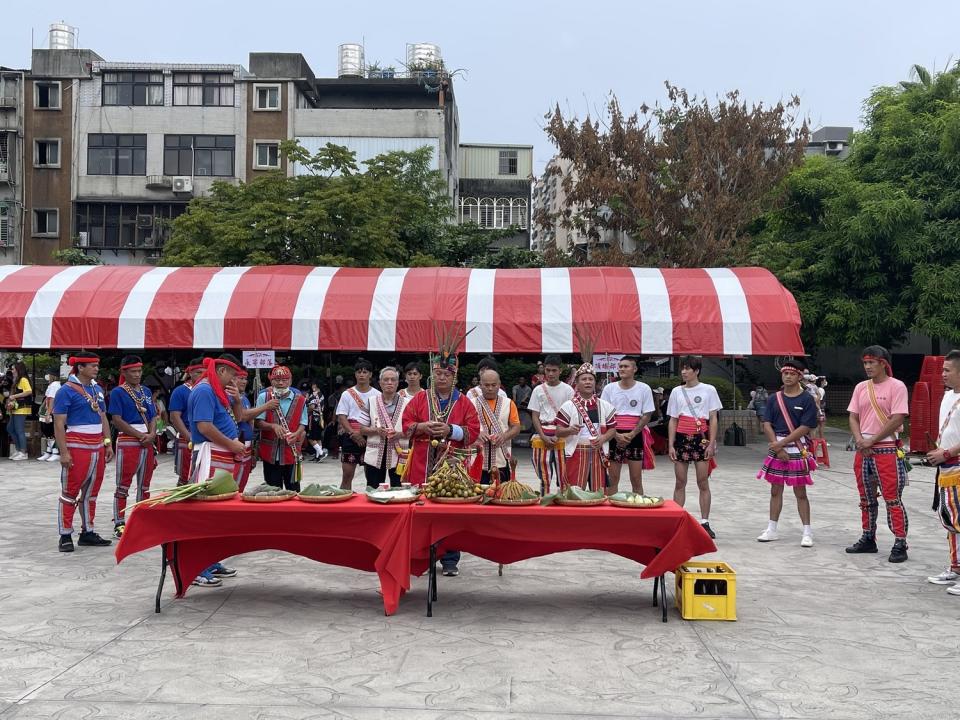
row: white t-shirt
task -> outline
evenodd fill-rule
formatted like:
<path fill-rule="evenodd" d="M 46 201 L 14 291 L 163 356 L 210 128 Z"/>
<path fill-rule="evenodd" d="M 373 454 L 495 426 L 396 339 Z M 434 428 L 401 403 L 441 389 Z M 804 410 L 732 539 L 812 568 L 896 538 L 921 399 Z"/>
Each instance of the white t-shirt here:
<path fill-rule="evenodd" d="M 559 408 L 573 397 L 575 390 L 569 385 L 561 381 L 557 386 L 552 387 L 544 383 L 537 385 L 533 390 L 528 406 L 530 411 L 538 414 L 541 425 L 553 425 Z"/>
<path fill-rule="evenodd" d="M 641 416 L 654 411 L 653 397 L 651 388 L 645 383 L 637 381 L 630 388 L 626 389 L 621 386 L 619 382 L 608 383 L 602 390 L 601 398 L 613 405 L 617 413 L 617 424 L 618 430 L 633 430 Z"/>
<path fill-rule="evenodd" d="M 357 390 L 355 386 L 344 390 L 342 393 L 336 408 L 336 415 L 345 415 L 348 421 L 353 421 L 365 426 L 370 424 L 370 400 L 381 394 L 379 390 L 372 387 L 364 392 Z M 354 398 L 354 393 L 360 397 L 362 401 L 362 407 L 358 405 Z"/>
<path fill-rule="evenodd" d="M 61 387 L 61 383 L 58 381 L 50 382 L 46 389 L 45 394 L 45 398 L 54 399 L 57 392 Z"/>
<path fill-rule="evenodd" d="M 960 407 L 959 405 L 950 417 L 949 424 L 942 431 L 938 446 L 947 449 L 960 445 Z M 960 393 L 952 390 L 947 390 L 944 395 L 941 403 L 939 417 L 939 427 L 943 428 L 943 424 L 951 410 L 960 398 Z"/>
<path fill-rule="evenodd" d="M 699 383 L 691 388 L 686 388 L 686 396 L 689 400 L 689 407 L 684 396 L 683 385 L 675 387 L 670 395 L 667 411 L 668 416 L 675 418 L 685 415 L 703 419 L 709 419 L 710 412 L 722 410 L 722 404 L 715 387 L 705 383 Z"/>

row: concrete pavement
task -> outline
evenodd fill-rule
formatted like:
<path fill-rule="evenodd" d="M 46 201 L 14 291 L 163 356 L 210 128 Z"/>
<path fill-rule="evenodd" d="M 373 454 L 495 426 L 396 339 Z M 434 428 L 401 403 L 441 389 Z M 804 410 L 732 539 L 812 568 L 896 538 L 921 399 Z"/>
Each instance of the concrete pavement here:
<path fill-rule="evenodd" d="M 711 523 L 718 535 L 716 556 L 738 571 L 738 622 L 684 622 L 672 608 L 667 625 L 650 605 L 651 581 L 638 581 L 636 567 L 625 559 L 594 552 L 569 553 L 517 563 L 498 577 L 495 564 L 465 556 L 460 578 L 441 580 L 442 601 L 432 619 L 424 617 L 425 579 L 417 579 L 394 617 L 384 618 L 375 576 L 269 551 L 234 558 L 240 575 L 219 589 L 195 589 L 183 600 L 173 601 L 169 581 L 161 615 L 152 613 L 160 550 L 145 552 L 116 567 L 111 549 L 79 548 L 72 556 L 57 553 L 55 515 L 59 467 L 45 463 L 0 461 L 0 720 L 31 718 L 349 718 L 353 719 L 554 718 L 955 718 L 956 621 L 960 618 L 960 600 L 924 580 L 946 566 L 945 534 L 930 509 L 934 473 L 924 467 L 913 472 L 904 498 L 910 517 L 910 561 L 898 566 L 885 561 L 891 542 L 881 507 L 880 554 L 850 557 L 842 549 L 860 535 L 858 501 L 845 437 L 836 434 L 831 448 L 833 468 L 819 472 L 810 493 L 816 545 L 800 548 L 800 525 L 791 495 L 786 496 L 779 541 L 764 545 L 754 539 L 766 525 L 768 489 L 754 478 L 764 450 L 760 447 L 723 448 L 715 478 Z M 672 495 L 672 469 L 664 457 L 646 477 L 647 493 Z M 112 466 L 101 491 L 98 530 L 107 534 L 113 485 Z M 338 478 L 339 463 L 307 464 L 307 481 Z M 171 459 L 164 455 L 153 486 L 172 485 Z M 520 479 L 535 484 L 527 456 L 523 456 Z M 696 484 L 691 481 L 686 508 L 696 510 Z"/>

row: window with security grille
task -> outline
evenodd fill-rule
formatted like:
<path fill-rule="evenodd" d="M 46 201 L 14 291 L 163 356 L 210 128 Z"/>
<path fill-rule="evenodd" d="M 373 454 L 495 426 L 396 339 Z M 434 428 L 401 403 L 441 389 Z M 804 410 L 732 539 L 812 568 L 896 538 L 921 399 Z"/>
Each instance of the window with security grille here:
<path fill-rule="evenodd" d="M 508 151 L 499 151 L 499 175 L 517 175 L 518 171 L 518 153 L 514 150 Z"/>
<path fill-rule="evenodd" d="M 0 247 L 4 247 L 8 246 L 10 239 L 10 229 L 11 217 L 8 204 L 0 204 Z"/>

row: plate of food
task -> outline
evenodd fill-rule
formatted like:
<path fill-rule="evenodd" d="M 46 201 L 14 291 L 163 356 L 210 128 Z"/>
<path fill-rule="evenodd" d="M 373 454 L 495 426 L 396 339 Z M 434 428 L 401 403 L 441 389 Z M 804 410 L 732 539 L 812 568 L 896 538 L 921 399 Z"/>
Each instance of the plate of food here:
<path fill-rule="evenodd" d="M 629 492 L 619 492 L 608 497 L 609 504 L 619 507 L 632 508 L 654 508 L 664 506 L 664 498 L 655 496 L 650 496 Z"/>
<path fill-rule="evenodd" d="M 312 483 L 301 489 L 297 497 L 301 501 L 313 503 L 331 503 L 344 502 L 350 500 L 354 494 L 352 490 L 346 490 L 334 485 L 324 485 Z"/>
<path fill-rule="evenodd" d="M 273 503 L 291 500 L 298 494 L 294 491 L 280 488 L 265 483 L 252 487 L 247 487 L 242 494 L 241 499 L 246 502 Z"/>

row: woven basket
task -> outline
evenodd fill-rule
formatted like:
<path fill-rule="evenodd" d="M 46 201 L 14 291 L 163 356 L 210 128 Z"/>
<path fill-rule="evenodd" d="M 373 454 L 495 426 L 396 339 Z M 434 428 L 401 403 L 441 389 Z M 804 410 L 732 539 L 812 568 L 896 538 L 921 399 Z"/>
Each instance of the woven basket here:
<path fill-rule="evenodd" d="M 559 505 L 570 506 L 593 506 L 600 505 L 606 502 L 607 498 L 603 498 L 588 500 L 577 500 L 565 499 L 559 497 L 555 499 L 555 503 Z"/>
<path fill-rule="evenodd" d="M 636 509 L 643 509 L 660 507 L 664 505 L 664 499 L 660 498 L 658 502 L 651 504 L 636 504 L 614 499 L 608 498 L 609 503 L 614 506 Z"/>
<path fill-rule="evenodd" d="M 325 496 L 314 496 L 296 495 L 297 498 L 302 501 L 312 503 L 331 503 L 344 502 L 350 500 L 354 496 L 353 492 L 349 494 L 345 494 Z"/>
<path fill-rule="evenodd" d="M 291 495 L 271 496 L 256 496 L 242 495 L 242 500 L 246 502 L 269 503 L 274 503 L 292 500 L 297 494 L 289 494 Z"/>
<path fill-rule="evenodd" d="M 509 506 L 527 506 L 539 504 L 541 498 L 531 498 L 516 500 L 506 500 L 494 498 L 490 502 L 490 504 Z"/>
<path fill-rule="evenodd" d="M 444 504 L 463 504 L 476 503 L 482 501 L 482 495 L 478 495 L 465 498 L 453 497 L 443 497 L 427 498 L 432 502 Z"/>
<path fill-rule="evenodd" d="M 220 501 L 232 499 L 238 495 L 238 491 L 233 491 L 231 492 L 215 495 L 197 495 L 190 499 L 192 500 L 208 502 L 215 501 Z"/>

